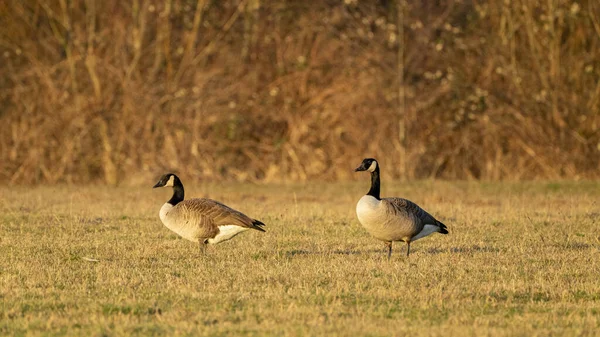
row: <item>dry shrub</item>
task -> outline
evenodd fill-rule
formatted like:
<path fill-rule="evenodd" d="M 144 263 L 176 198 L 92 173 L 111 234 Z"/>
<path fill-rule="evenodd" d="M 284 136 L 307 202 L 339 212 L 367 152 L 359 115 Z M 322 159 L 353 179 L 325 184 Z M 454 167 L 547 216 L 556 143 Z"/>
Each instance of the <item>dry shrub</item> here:
<path fill-rule="evenodd" d="M 102 182 L 113 184 L 121 182 L 146 183 L 164 170 L 178 170 L 190 178 L 253 180 L 349 179 L 353 167 L 365 156 L 376 156 L 384 162 L 385 174 L 398 178 L 518 179 L 597 178 L 600 161 L 600 61 L 600 6 L 591 0 L 578 2 L 551 0 L 541 3 L 529 0 L 507 2 L 487 1 L 329 1 L 323 2 L 239 0 L 234 1 L 182 0 L 148 1 L 7 0 L 0 3 L 2 22 L 0 29 L 0 119 L 4 127 L 0 137 L 0 177 L 15 183 Z"/>

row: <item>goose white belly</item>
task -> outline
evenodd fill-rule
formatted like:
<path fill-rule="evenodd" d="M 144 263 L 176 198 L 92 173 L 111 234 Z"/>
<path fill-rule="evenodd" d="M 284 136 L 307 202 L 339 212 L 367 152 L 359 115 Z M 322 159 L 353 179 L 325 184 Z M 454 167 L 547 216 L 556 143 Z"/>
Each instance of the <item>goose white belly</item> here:
<path fill-rule="evenodd" d="M 416 235 L 411 239 L 411 241 L 415 241 L 419 239 L 427 236 L 433 233 L 438 232 L 439 232 L 440 228 L 436 225 L 429 224 L 425 224 L 422 230 Z"/>
<path fill-rule="evenodd" d="M 216 244 L 220 242 L 228 240 L 232 238 L 236 235 L 249 229 L 250 228 L 247 228 L 235 225 L 226 225 L 222 226 L 219 226 L 219 233 L 213 238 L 208 239 L 207 242 L 211 244 Z"/>
<path fill-rule="evenodd" d="M 183 238 L 193 242 L 198 242 L 198 239 L 195 234 L 197 233 L 198 229 L 194 224 L 189 224 L 186 226 L 182 226 L 181 224 L 171 220 L 168 216 L 169 212 L 174 206 L 166 202 L 160 209 L 159 216 L 163 224 L 172 231 L 178 234 Z"/>

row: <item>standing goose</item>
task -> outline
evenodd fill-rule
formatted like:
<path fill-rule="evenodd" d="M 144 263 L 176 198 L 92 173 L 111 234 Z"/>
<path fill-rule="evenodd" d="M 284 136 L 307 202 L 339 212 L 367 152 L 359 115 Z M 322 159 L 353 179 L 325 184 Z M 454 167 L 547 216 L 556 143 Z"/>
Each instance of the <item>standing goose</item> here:
<path fill-rule="evenodd" d="M 173 196 L 161 208 L 159 214 L 162 223 L 168 228 L 184 238 L 193 242 L 198 242 L 201 250 L 204 250 L 205 244 L 215 244 L 225 241 L 246 230 L 253 229 L 263 232 L 265 224 L 258 220 L 250 218 L 242 213 L 214 200 L 203 198 L 189 199 L 184 201 L 184 188 L 180 180 L 175 174 L 168 173 L 163 175 L 153 188 L 164 187 L 173 187 Z"/>
<path fill-rule="evenodd" d="M 366 158 L 355 171 L 367 171 L 371 173 L 371 187 L 368 193 L 359 200 L 356 210 L 359 221 L 371 235 L 377 239 L 384 241 L 388 251 L 388 259 L 391 257 L 393 241 L 403 241 L 407 243 L 407 256 L 409 256 L 411 242 L 436 232 L 443 234 L 448 234 L 446 226 L 417 205 L 409 200 L 401 198 L 380 198 L 380 172 L 378 162 L 372 158 Z"/>

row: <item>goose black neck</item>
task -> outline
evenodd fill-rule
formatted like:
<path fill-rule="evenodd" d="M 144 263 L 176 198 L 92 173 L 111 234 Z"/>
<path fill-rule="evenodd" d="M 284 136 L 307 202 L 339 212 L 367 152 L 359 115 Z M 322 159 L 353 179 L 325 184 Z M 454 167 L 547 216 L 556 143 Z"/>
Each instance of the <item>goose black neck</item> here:
<path fill-rule="evenodd" d="M 180 202 L 184 200 L 184 188 L 181 182 L 177 176 L 174 176 L 173 189 L 173 194 L 171 198 L 168 202 L 170 204 L 174 206 Z"/>
<path fill-rule="evenodd" d="M 380 173 L 378 165 L 375 170 L 371 174 L 371 186 L 369 192 L 366 194 L 372 196 L 379 200 L 380 200 Z"/>

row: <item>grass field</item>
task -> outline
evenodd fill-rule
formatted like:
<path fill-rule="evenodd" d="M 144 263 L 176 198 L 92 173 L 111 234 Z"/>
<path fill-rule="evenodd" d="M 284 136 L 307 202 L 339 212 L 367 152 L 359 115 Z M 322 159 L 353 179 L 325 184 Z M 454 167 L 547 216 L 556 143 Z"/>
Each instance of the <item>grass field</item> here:
<path fill-rule="evenodd" d="M 303 185 L 261 185 L 239 184 L 186 185 L 186 197 L 210 197 L 224 202 L 267 224 L 267 233 L 246 232 L 225 243 L 211 247 L 201 256 L 196 245 L 181 239 L 161 224 L 157 212 L 170 195 L 170 190 L 145 187 L 0 187 L 0 335 L 245 335 L 296 336 L 300 335 L 379 336 L 515 336 L 600 335 L 600 183 L 482 183 L 425 181 L 407 183 L 383 182 L 382 196 L 402 196 L 415 201 L 447 225 L 450 235 L 434 235 L 413 243 L 408 260 L 402 243 L 396 243 L 391 261 L 386 260 L 383 244 L 369 236 L 357 221 L 354 209 L 356 202 L 368 189 L 367 176 L 358 183 L 314 183 Z"/>

